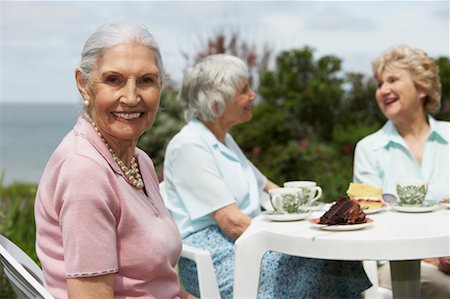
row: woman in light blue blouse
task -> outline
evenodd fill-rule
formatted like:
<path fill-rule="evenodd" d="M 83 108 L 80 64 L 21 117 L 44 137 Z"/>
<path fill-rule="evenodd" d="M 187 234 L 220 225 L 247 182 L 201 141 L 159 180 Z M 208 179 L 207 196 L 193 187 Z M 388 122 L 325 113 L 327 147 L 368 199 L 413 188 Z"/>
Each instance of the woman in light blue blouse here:
<path fill-rule="evenodd" d="M 449 158 L 449 122 L 435 120 L 430 114 L 439 111 L 441 99 L 441 86 L 438 67 L 434 62 L 424 51 L 406 46 L 396 46 L 386 51 L 372 63 L 374 78 L 378 83 L 375 95 L 378 106 L 388 120 L 380 130 L 362 139 L 356 146 L 354 164 L 354 182 L 368 184 L 382 188 L 383 193 L 396 194 L 395 182 L 402 180 L 423 180 L 429 183 L 427 200 L 439 201 L 450 197 Z M 434 265 L 430 263 L 422 263 L 422 298 L 450 298 L 450 276 L 438 271 L 439 260 L 435 259 L 431 261 Z M 380 271 L 383 275 L 381 282 L 390 284 L 388 263 Z M 441 258 L 440 262 L 444 264 L 450 262 L 449 258 Z"/>
<path fill-rule="evenodd" d="M 166 204 L 181 232 L 184 244 L 207 250 L 211 253 L 222 298 L 233 298 L 234 241 L 249 227 L 252 218 L 260 213 L 259 200 L 261 192 L 277 186 L 262 174 L 245 156 L 228 132 L 234 125 L 250 121 L 252 117 L 252 104 L 256 97 L 248 82 L 249 76 L 247 68 L 243 61 L 233 56 L 220 54 L 210 56 L 185 70 L 180 96 L 184 108 L 187 124 L 170 142 L 167 148 L 164 163 L 164 177 L 166 193 Z M 358 298 L 370 284 L 360 262 L 346 262 L 328 261 L 288 256 L 269 251 L 263 258 L 261 276 L 258 293 L 260 298 Z M 182 258 L 179 263 L 180 275 L 185 289 L 194 294 L 199 295 L 195 263 Z"/>

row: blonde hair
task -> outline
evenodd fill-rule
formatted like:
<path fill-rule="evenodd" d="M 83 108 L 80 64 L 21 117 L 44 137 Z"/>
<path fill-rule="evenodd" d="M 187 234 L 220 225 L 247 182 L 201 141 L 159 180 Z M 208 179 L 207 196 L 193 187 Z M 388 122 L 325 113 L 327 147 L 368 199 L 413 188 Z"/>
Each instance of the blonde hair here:
<path fill-rule="evenodd" d="M 403 69 L 409 72 L 416 88 L 426 93 L 427 95 L 424 102 L 424 110 L 428 113 L 434 113 L 438 111 L 441 105 L 441 84 L 439 74 L 439 69 L 432 58 L 431 58 L 422 50 L 404 45 L 399 45 L 391 48 L 382 53 L 379 57 L 375 59 L 372 63 L 373 78 L 378 81 L 380 81 L 382 73 L 389 68 L 398 68 Z"/>

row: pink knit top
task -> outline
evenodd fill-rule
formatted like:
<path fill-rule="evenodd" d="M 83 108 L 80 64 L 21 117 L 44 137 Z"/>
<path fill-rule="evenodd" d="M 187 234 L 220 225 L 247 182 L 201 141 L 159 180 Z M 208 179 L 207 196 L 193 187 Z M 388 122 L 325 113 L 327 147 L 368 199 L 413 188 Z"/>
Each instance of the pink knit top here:
<path fill-rule="evenodd" d="M 35 205 L 35 216 L 37 231 L 36 250 L 43 268 L 46 286 L 56 298 L 67 298 L 66 279 L 77 277 L 87 277 L 115 273 L 114 290 L 115 298 L 177 298 L 180 290 L 175 269 L 181 250 L 181 241 L 179 231 L 167 212 L 159 192 L 159 186 L 151 159 L 142 151 L 136 148 L 136 156 L 145 186 L 145 193 L 129 184 L 92 126 L 84 118 L 79 118 L 75 128 L 65 137 L 48 162 L 38 188 Z"/>

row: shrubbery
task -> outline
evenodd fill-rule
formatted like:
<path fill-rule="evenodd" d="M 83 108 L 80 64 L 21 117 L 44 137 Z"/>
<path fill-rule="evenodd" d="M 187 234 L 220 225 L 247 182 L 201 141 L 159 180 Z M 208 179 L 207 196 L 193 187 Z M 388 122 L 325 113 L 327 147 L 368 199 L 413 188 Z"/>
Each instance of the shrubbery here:
<path fill-rule="evenodd" d="M 276 67 L 272 70 L 267 70 L 265 65 L 258 74 L 252 68 L 252 76 L 261 78 L 258 88 L 259 97 L 254 108 L 254 116 L 252 121 L 235 127 L 231 133 L 252 162 L 267 176 L 279 185 L 288 180 L 315 180 L 324 190 L 323 201 L 330 202 L 336 200 L 339 194 L 344 194 L 352 177 L 353 150 L 357 141 L 380 128 L 385 121 L 374 100 L 374 84 L 361 74 L 345 73 L 341 69 L 341 60 L 335 56 L 314 57 L 314 51 L 310 48 L 306 48 L 283 52 L 276 58 Z M 35 228 L 33 211 L 36 185 L 15 183 L 7 187 L 0 185 L 0 232 L 20 246 L 37 261 L 35 250 Z M 152 128 L 140 138 L 139 145 L 153 158 L 159 177 L 163 179 L 162 167 L 165 149 L 169 141 L 180 129 L 184 124 L 181 108 L 176 101 L 177 89 L 170 85 L 162 94 L 160 110 Z M 441 111 L 434 117 L 444 120 L 450 120 L 450 60 L 444 57 L 437 59 L 441 74 L 443 93 Z M 0 276 L 0 298 L 9 298 L 14 296 L 1 271 Z M 254 53 L 250 51 L 251 57 L 255 61 Z M 268 59 L 266 51 L 263 60 Z"/>
<path fill-rule="evenodd" d="M 352 164 L 354 147 L 361 138 L 379 129 L 386 121 L 374 100 L 375 88 L 374 83 L 363 75 L 355 73 L 345 73 L 341 68 L 341 60 L 333 56 L 314 57 L 314 51 L 308 47 L 279 53 L 273 70 L 264 69 L 259 75 L 260 82 L 257 88 L 259 97 L 255 105 L 251 122 L 234 127 L 231 133 L 252 162 L 267 176 L 276 183 L 281 184 L 287 180 L 315 180 L 324 190 L 323 201 L 330 202 L 336 200 L 340 194 L 344 194 L 352 178 Z M 162 95 L 161 107 L 153 128 L 142 137 L 139 144 L 154 160 L 158 174 L 163 179 L 162 166 L 165 147 L 170 139 L 184 124 L 181 110 L 176 99 L 177 89 L 172 89 Z M 436 59 L 440 67 L 443 87 L 442 108 L 435 118 L 449 121 L 450 99 L 450 62 L 448 58 Z M 226 53 L 233 52 L 222 49 Z"/>
<path fill-rule="evenodd" d="M 34 210 L 34 202 L 37 186 L 32 184 L 13 183 L 9 186 L 4 186 L 0 183 L 0 233 L 12 241 L 20 247 L 31 257 L 38 263 L 35 247 L 35 233 Z M 10 287 L 9 283 L 3 273 L 2 265 L 0 263 L 0 298 L 16 298 L 15 294 Z"/>

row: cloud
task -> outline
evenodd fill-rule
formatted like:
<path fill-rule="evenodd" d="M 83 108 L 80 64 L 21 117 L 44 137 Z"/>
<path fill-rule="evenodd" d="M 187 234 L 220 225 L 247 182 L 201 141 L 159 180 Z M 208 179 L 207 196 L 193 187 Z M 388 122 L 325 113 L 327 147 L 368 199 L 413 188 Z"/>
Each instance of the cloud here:
<path fill-rule="evenodd" d="M 335 55 L 342 59 L 344 70 L 370 73 L 370 61 L 382 51 L 394 44 L 405 43 L 423 49 L 433 56 L 449 56 L 449 2 L 444 1 L 230 1 L 68 1 L 22 2 L 18 1 L 3 1 L 1 5 L 3 10 L 1 22 L 2 30 L 2 74 L 2 92 L 0 101 L 78 101 L 77 91 L 74 86 L 73 73 L 79 59 L 82 46 L 90 34 L 102 23 L 119 20 L 128 20 L 145 24 L 154 34 L 161 48 L 166 68 L 171 76 L 177 80 L 181 79 L 182 71 L 186 63 L 180 52 L 196 53 L 212 33 L 222 30 L 226 32 L 238 31 L 243 40 L 261 47 L 267 43 L 275 52 L 308 46 L 316 49 L 316 55 Z"/>

